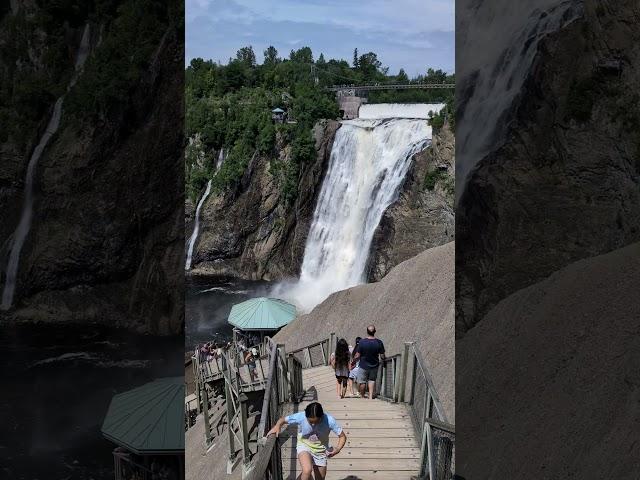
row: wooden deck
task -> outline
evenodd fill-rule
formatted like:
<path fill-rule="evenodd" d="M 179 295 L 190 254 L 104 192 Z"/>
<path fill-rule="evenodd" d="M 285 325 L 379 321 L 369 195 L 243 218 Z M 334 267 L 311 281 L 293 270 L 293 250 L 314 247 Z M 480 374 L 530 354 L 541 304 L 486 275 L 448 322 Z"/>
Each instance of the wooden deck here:
<path fill-rule="evenodd" d="M 371 400 L 359 398 L 338 398 L 335 389 L 336 381 L 332 367 L 324 366 L 303 370 L 303 381 L 306 395 L 302 403 L 296 406 L 296 411 L 302 411 L 309 402 L 317 400 L 322 404 L 325 411 L 335 417 L 347 435 L 347 444 L 337 457 L 328 460 L 328 470 L 326 480 L 407 480 L 417 477 L 419 473 L 420 444 L 416 438 L 406 405 L 390 403 L 382 400 Z M 296 457 L 296 430 L 294 426 L 282 434 L 282 445 L 283 479 L 288 480 L 295 480 L 300 473 L 300 467 Z M 337 445 L 337 438 L 332 433 L 330 441 L 332 445 Z"/>

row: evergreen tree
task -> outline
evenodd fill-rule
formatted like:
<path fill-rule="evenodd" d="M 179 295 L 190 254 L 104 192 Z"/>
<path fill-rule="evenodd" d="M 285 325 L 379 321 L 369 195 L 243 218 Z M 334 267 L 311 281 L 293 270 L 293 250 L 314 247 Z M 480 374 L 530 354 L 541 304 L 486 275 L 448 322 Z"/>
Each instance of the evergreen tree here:
<path fill-rule="evenodd" d="M 356 70 L 357 69 L 359 68 L 359 64 L 358 49 L 356 48 L 354 49 L 353 60 L 353 66 Z"/>

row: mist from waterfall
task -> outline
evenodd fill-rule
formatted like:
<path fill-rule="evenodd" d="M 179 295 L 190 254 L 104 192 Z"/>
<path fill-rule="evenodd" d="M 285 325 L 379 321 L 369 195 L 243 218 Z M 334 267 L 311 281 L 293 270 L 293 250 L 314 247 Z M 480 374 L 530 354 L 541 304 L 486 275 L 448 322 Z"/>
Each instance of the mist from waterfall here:
<path fill-rule="evenodd" d="M 24 191 L 24 201 L 20 220 L 14 233 L 6 271 L 6 278 L 0 306 L 0 310 L 7 310 L 12 307 L 19 265 L 20 254 L 31 227 L 33 212 L 34 195 L 33 188 L 35 173 L 38 162 L 47 145 L 60 126 L 64 94 L 55 101 L 52 114 L 45 131 L 30 158 L 27 168 Z M 74 86 L 90 51 L 90 29 L 88 23 L 84 29 L 75 62 L 75 71 L 67 87 L 66 93 Z"/>
<path fill-rule="evenodd" d="M 360 119 L 344 121 L 336 133 L 330 157 L 329 165 L 315 209 L 313 220 L 306 243 L 300 278 L 295 284 L 282 283 L 274 289 L 273 295 L 294 303 L 303 311 L 309 311 L 332 293 L 366 282 L 366 267 L 373 236 L 385 210 L 396 200 L 414 154 L 426 148 L 431 143 L 431 128 L 424 119 L 395 118 L 391 119 Z M 381 115 L 386 115 L 393 109 L 395 115 L 403 115 L 398 106 L 389 107 L 379 106 L 375 107 Z"/>

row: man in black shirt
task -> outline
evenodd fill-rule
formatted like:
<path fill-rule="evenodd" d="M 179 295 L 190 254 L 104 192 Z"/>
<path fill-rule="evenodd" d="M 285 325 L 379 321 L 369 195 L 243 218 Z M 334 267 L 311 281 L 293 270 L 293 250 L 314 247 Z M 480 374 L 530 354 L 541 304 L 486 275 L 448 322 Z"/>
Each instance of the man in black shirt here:
<path fill-rule="evenodd" d="M 374 398 L 374 392 L 380 358 L 383 362 L 385 357 L 385 351 L 383 342 L 375 337 L 376 330 L 374 325 L 367 326 L 367 337 L 361 340 L 354 350 L 354 361 L 359 360 L 360 372 L 358 380 L 360 393 L 363 398 L 365 398 L 365 386 L 368 385 L 369 396 L 370 400 Z"/>

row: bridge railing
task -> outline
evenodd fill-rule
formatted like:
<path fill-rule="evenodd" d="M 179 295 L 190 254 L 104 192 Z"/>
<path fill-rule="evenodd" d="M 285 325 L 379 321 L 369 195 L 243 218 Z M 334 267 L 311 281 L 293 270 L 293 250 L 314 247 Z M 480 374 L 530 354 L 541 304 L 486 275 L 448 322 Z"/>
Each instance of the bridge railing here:
<path fill-rule="evenodd" d="M 374 84 L 352 85 L 337 85 L 329 87 L 326 87 L 328 91 L 332 91 L 337 92 L 347 90 L 361 91 L 365 90 L 369 91 L 374 90 L 394 90 L 417 89 L 455 89 L 455 83 L 416 83 L 412 84 Z"/>

